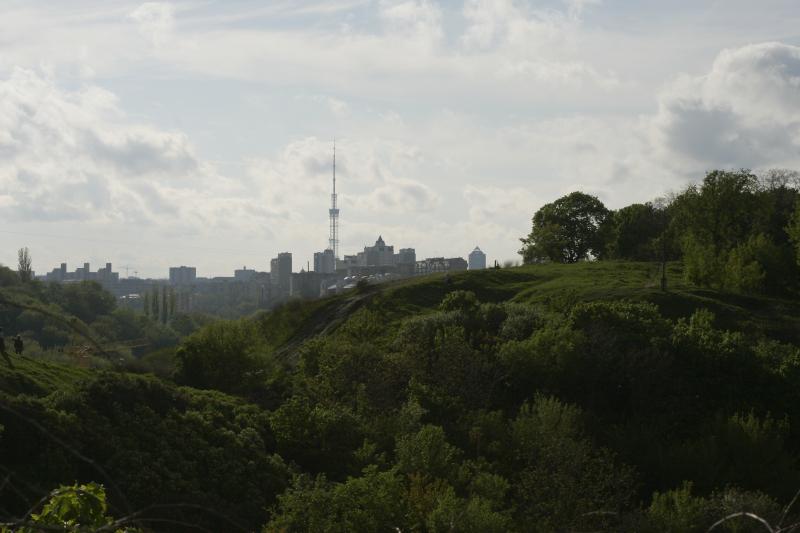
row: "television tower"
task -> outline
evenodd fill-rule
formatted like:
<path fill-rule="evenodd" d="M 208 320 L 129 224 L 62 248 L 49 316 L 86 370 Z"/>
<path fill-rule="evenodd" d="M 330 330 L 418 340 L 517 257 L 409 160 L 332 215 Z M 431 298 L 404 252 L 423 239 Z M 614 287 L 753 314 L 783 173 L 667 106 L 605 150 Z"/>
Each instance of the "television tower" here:
<path fill-rule="evenodd" d="M 338 252 L 339 242 L 339 230 L 338 226 L 339 210 L 337 206 L 336 179 L 335 139 L 334 138 L 333 149 L 333 191 L 331 195 L 331 207 L 329 210 L 330 223 L 329 234 L 329 247 L 333 252 L 335 260 L 339 258 Z"/>

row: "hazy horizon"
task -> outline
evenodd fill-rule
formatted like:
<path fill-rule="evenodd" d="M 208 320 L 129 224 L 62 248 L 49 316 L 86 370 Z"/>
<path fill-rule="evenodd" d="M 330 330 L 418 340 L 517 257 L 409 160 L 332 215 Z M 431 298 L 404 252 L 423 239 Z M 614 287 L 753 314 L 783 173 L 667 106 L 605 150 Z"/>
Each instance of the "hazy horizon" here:
<path fill-rule="evenodd" d="M 168 266 L 195 265 L 198 276 L 230 275 L 243 266 L 264 271 L 278 252 L 291 251 L 296 271 L 327 245 L 332 141 L 336 137 L 341 253 L 355 253 L 381 236 L 395 248 L 415 247 L 418 257 L 463 256 L 479 245 L 492 261 L 517 260 L 518 238 L 528 233 L 532 214 L 543 204 L 575 189 L 596 195 L 611 208 L 649 200 L 698 180 L 711 168 L 800 168 L 800 8 L 795 1 L 657 2 L 594 0 L 536 1 L 256 1 L 78 2 L 3 1 L 0 7 L 0 185 L 0 263 L 15 267 L 17 248 L 29 246 L 38 275 L 66 261 L 71 269 L 90 261 L 93 270 L 109 261 L 124 277 L 126 264 L 141 277 L 166 277 Z"/>

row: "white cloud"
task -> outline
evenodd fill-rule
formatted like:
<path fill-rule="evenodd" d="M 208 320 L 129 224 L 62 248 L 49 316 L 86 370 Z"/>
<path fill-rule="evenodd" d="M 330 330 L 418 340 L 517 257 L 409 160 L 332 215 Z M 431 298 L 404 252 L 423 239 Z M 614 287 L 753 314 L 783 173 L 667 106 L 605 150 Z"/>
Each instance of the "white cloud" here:
<path fill-rule="evenodd" d="M 571 19 L 580 19 L 583 13 L 587 6 L 595 6 L 601 4 L 601 0 L 563 0 L 567 6 L 568 10 L 568 14 Z"/>
<path fill-rule="evenodd" d="M 195 232 L 236 219 L 244 227 L 251 225 L 247 219 L 239 217 L 240 210 L 226 211 L 225 205 L 228 200 L 250 201 L 231 180 L 217 174 L 213 167 L 199 158 L 185 134 L 173 131 L 166 131 L 132 121 L 122 112 L 115 95 L 94 86 L 72 91 L 63 90 L 51 80 L 33 71 L 18 69 L 8 78 L 0 81 L 0 128 L 4 133 L 0 146 L 0 186 L 9 199 L 2 215 L 6 221 L 80 221 L 99 225 L 128 223 L 193 227 Z"/>
<path fill-rule="evenodd" d="M 795 31 L 783 8 L 780 24 L 748 24 L 746 31 L 683 23 L 688 15 L 623 9 L 619 3 L 590 1 L 467 0 L 454 3 L 413 0 L 276 2 L 256 7 L 235 3 L 100 3 L 78 0 L 68 6 L 50 5 L 45 16 L 34 4 L 16 3 L 0 21 L 0 161 L 0 218 L 43 228 L 52 220 L 65 228 L 97 233 L 134 227 L 152 243 L 169 247 L 172 239 L 200 239 L 210 248 L 230 246 L 252 251 L 248 265 L 286 248 L 295 252 L 297 263 L 326 244 L 332 137 L 337 136 L 343 250 L 354 251 L 383 233 L 388 243 L 416 247 L 421 255 L 466 253 L 478 243 L 499 259 L 512 258 L 536 208 L 576 188 L 598 195 L 610 208 L 650 199 L 720 166 L 800 166 L 799 48 L 782 43 L 745 44 Z M 739 3 L 736 7 L 766 23 L 780 15 Z M 209 253 L 198 252 L 198 266 L 223 264 Z"/>
<path fill-rule="evenodd" d="M 432 46 L 438 43 L 444 35 L 442 27 L 442 17 L 440 8 L 435 4 L 427 0 L 404 0 L 400 1 L 382 0 L 380 4 L 380 16 L 389 32 L 398 34 L 405 38 L 413 40 L 423 46 Z"/>
<path fill-rule="evenodd" d="M 431 212 L 441 204 L 441 198 L 429 187 L 417 181 L 405 179 L 391 179 L 368 195 L 360 198 L 356 198 L 354 208 L 362 210 L 366 209 L 379 216 L 388 213 L 395 213 L 409 215 L 415 213 Z"/>
<path fill-rule="evenodd" d="M 779 43 L 765 43 L 722 50 L 706 75 L 695 77 L 683 76 L 675 82 L 661 95 L 658 114 L 654 119 L 654 143 L 668 156 L 680 158 L 688 167 L 704 165 L 706 169 L 720 167 L 797 166 L 800 162 L 800 48 Z"/>
<path fill-rule="evenodd" d="M 494 186 L 476 185 L 467 185 L 464 190 L 464 197 L 469 207 L 469 221 L 477 225 L 493 223 L 504 226 L 512 226 L 519 225 L 521 220 L 529 220 L 532 215 L 532 209 L 545 203 L 542 198 L 538 198 L 531 189 L 523 187 L 513 187 L 507 188 Z"/>
<path fill-rule="evenodd" d="M 163 2 L 145 2 L 129 13 L 128 17 L 132 20 L 137 23 L 140 33 L 155 47 L 161 46 L 166 42 L 174 27 L 174 10 L 171 4 Z"/>

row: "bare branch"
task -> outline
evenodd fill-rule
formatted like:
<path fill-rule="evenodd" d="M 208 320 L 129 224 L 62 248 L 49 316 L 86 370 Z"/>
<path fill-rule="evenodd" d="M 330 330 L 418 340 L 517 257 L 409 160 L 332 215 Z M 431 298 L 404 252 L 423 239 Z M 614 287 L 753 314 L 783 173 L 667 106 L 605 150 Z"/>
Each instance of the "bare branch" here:
<path fill-rule="evenodd" d="M 721 525 L 730 520 L 741 517 L 752 519 L 762 524 L 769 533 L 777 533 L 775 529 L 765 520 L 754 513 L 746 512 L 738 512 L 729 515 L 719 520 L 707 529 L 707 533 L 709 533 Z"/>
<path fill-rule="evenodd" d="M 780 520 L 777 526 L 780 529 L 783 525 L 783 524 L 787 517 L 789 512 L 794 505 L 800 497 L 800 489 L 795 494 L 793 498 L 787 506 L 785 507 Z"/>

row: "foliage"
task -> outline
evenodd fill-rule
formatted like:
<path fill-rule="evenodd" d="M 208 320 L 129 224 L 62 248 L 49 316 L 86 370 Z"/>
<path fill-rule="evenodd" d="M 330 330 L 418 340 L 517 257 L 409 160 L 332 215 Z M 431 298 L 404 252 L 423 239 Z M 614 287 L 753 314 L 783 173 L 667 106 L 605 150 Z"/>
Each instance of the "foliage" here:
<path fill-rule="evenodd" d="M 177 350 L 177 365 L 176 379 L 180 382 L 197 388 L 212 389 L 264 399 L 272 395 L 272 386 L 277 384 L 281 371 L 280 365 L 271 355 L 260 336 L 255 324 L 250 321 L 241 320 L 237 321 L 221 321 L 210 324 L 187 338 Z"/>
<path fill-rule="evenodd" d="M 138 509 L 154 504 L 190 504 L 209 509 L 209 514 L 179 507 L 163 510 L 161 517 L 193 522 L 199 520 L 214 530 L 227 529 L 231 524 L 218 521 L 220 514 L 255 528 L 266 521 L 264 506 L 272 503 L 288 484 L 289 468 L 275 452 L 275 440 L 267 414 L 257 407 L 215 392 L 204 392 L 178 388 L 151 377 L 102 372 L 74 387 L 40 399 L 3 397 L 3 404 L 25 413 L 25 418 L 0 410 L 0 421 L 16 438 L 0 440 L 0 454 L 4 465 L 14 465 L 15 480 L 37 480 L 34 486 L 57 485 L 70 479 L 103 481 L 109 489 L 110 502 L 120 508 L 123 494 L 131 508 Z M 30 506 L 24 496 L 39 497 L 27 484 L 15 491 L 5 486 L 0 496 L 5 508 L 22 510 Z M 92 457 L 92 463 L 76 460 L 73 451 Z M 49 432 L 43 435 L 27 419 L 32 419 Z"/>
<path fill-rule="evenodd" d="M 663 492 L 656 492 L 653 496 L 652 501 L 639 527 L 642 531 L 657 533 L 705 533 L 711 525 L 723 517 L 743 511 L 752 513 L 776 525 L 780 519 L 781 509 L 772 499 L 762 493 L 741 491 L 735 488 L 730 488 L 711 494 L 708 498 L 693 494 L 693 484 L 685 481 L 679 488 Z M 747 518 L 737 518 L 725 523 L 720 531 L 744 533 L 764 531 L 763 525 Z"/>
<path fill-rule="evenodd" d="M 722 285 L 726 288 L 739 292 L 750 293 L 773 292 L 781 288 L 782 280 L 786 278 L 785 259 L 780 248 L 772 242 L 763 233 L 751 236 L 744 242 L 733 248 L 728 255 L 722 280 Z"/>
<path fill-rule="evenodd" d="M 574 192 L 545 205 L 534 214 L 531 233 L 522 240 L 523 248 L 519 251 L 526 263 L 549 261 L 568 263 L 574 263 L 590 256 L 599 257 L 604 250 L 600 230 L 610 213 L 596 197 L 580 192 Z"/>
<path fill-rule="evenodd" d="M 23 283 L 29 282 L 33 279 L 32 260 L 29 249 L 25 247 L 18 250 L 18 267 L 17 272 L 20 279 Z"/>
<path fill-rule="evenodd" d="M 785 229 L 791 241 L 794 245 L 797 264 L 800 265 L 800 198 L 796 204 L 794 212 L 788 224 Z"/>
<path fill-rule="evenodd" d="M 299 531 L 324 531 L 335 532 L 368 531 L 391 531 L 403 525 L 405 520 L 403 504 L 404 490 L 401 478 L 395 469 L 382 472 L 373 466 L 366 469 L 361 477 L 349 478 L 345 483 L 329 483 L 323 475 L 313 479 L 305 475 L 297 476 L 291 488 L 281 495 L 273 518 L 265 528 L 264 532 Z"/>
<path fill-rule="evenodd" d="M 245 320 L 205 324 L 182 342 L 175 375 L 158 377 L 128 374 L 121 368 L 106 372 L 20 358 L 13 369 L 0 365 L 0 466 L 15 473 L 0 489 L 1 513 L 21 517 L 43 494 L 36 488 L 102 481 L 115 516 L 124 499 L 134 510 L 161 503 L 196 506 L 159 508 L 158 518 L 190 522 L 212 531 L 244 530 L 285 531 L 703 531 L 724 515 L 750 509 L 774 524 L 800 484 L 800 304 L 795 300 L 701 289 L 685 280 L 681 264 L 667 264 L 671 290 L 663 292 L 653 285 L 659 273 L 654 264 L 601 260 L 569 265 L 545 264 L 454 274 L 446 284 L 437 276 L 372 287 L 368 292 L 294 304 Z M 99 316 L 91 323 L 108 341 L 171 331 L 178 314 L 165 326 L 123 309 Z M 715 256 L 723 274 L 735 250 L 737 266 L 762 261 L 762 251 L 783 246 L 765 226 Z M 16 324 L 40 332 L 50 323 L 38 313 L 1 311 Z M 49 291 L 35 282 L 2 291 Z M 184 331 L 192 331 L 204 318 L 186 317 Z M 728 531 L 748 531 L 746 522 L 731 520 Z M 153 530 L 172 530 L 172 524 L 153 522 Z M 169 363 L 174 350 L 158 352 Z"/>
<path fill-rule="evenodd" d="M 517 470 L 513 480 L 514 495 L 519 523 L 532 523 L 535 531 L 550 531 L 563 528 L 572 529 L 604 523 L 605 512 L 617 513 L 625 508 L 632 496 L 633 470 L 622 465 L 615 465 L 613 457 L 607 450 L 595 448 L 584 436 L 581 409 L 564 404 L 552 397 L 537 396 L 532 404 L 523 405 L 511 428 L 513 456 L 516 460 Z"/>
<path fill-rule="evenodd" d="M 541 208 L 534 215 L 532 232 L 522 240 L 524 246 L 520 251 L 526 263 L 548 261 L 571 263 L 587 258 L 661 262 L 664 271 L 668 260 L 683 260 L 686 279 L 695 285 L 745 294 L 763 294 L 784 295 L 797 293 L 800 262 L 800 196 L 796 171 L 773 170 L 760 177 L 743 168 L 737 171 L 714 170 L 708 173 L 700 184 L 692 185 L 669 199 L 642 204 L 632 204 L 612 212 L 607 211 L 597 199 L 580 192 L 575 192 Z M 666 277 L 661 277 L 662 291 L 667 289 Z"/>
<path fill-rule="evenodd" d="M 656 207 L 652 202 L 644 204 L 632 204 L 613 212 L 609 220 L 611 227 L 607 237 L 606 252 L 605 257 L 609 258 L 639 261 L 651 260 L 660 257 L 659 243 L 657 239 L 666 229 L 666 216 L 665 209 Z"/>
<path fill-rule="evenodd" d="M 87 324 L 93 322 L 100 316 L 110 314 L 116 307 L 116 300 L 109 292 L 105 291 L 99 283 L 91 281 L 84 281 L 65 285 L 53 283 L 47 285 L 47 294 L 48 300 L 58 305 L 68 313 L 73 315 Z"/>
<path fill-rule="evenodd" d="M 113 523 L 113 519 L 107 516 L 106 492 L 103 486 L 95 483 L 77 485 L 62 486 L 50 493 L 48 501 L 44 505 L 39 513 L 31 513 L 30 518 L 30 524 L 14 529 L 20 533 L 32 533 L 41 531 L 48 527 L 60 528 L 57 530 L 72 533 L 78 533 L 86 531 L 95 531 L 101 528 L 108 527 Z M 12 530 L 1 528 L 2 533 Z M 118 533 L 123 530 L 114 528 Z"/>

